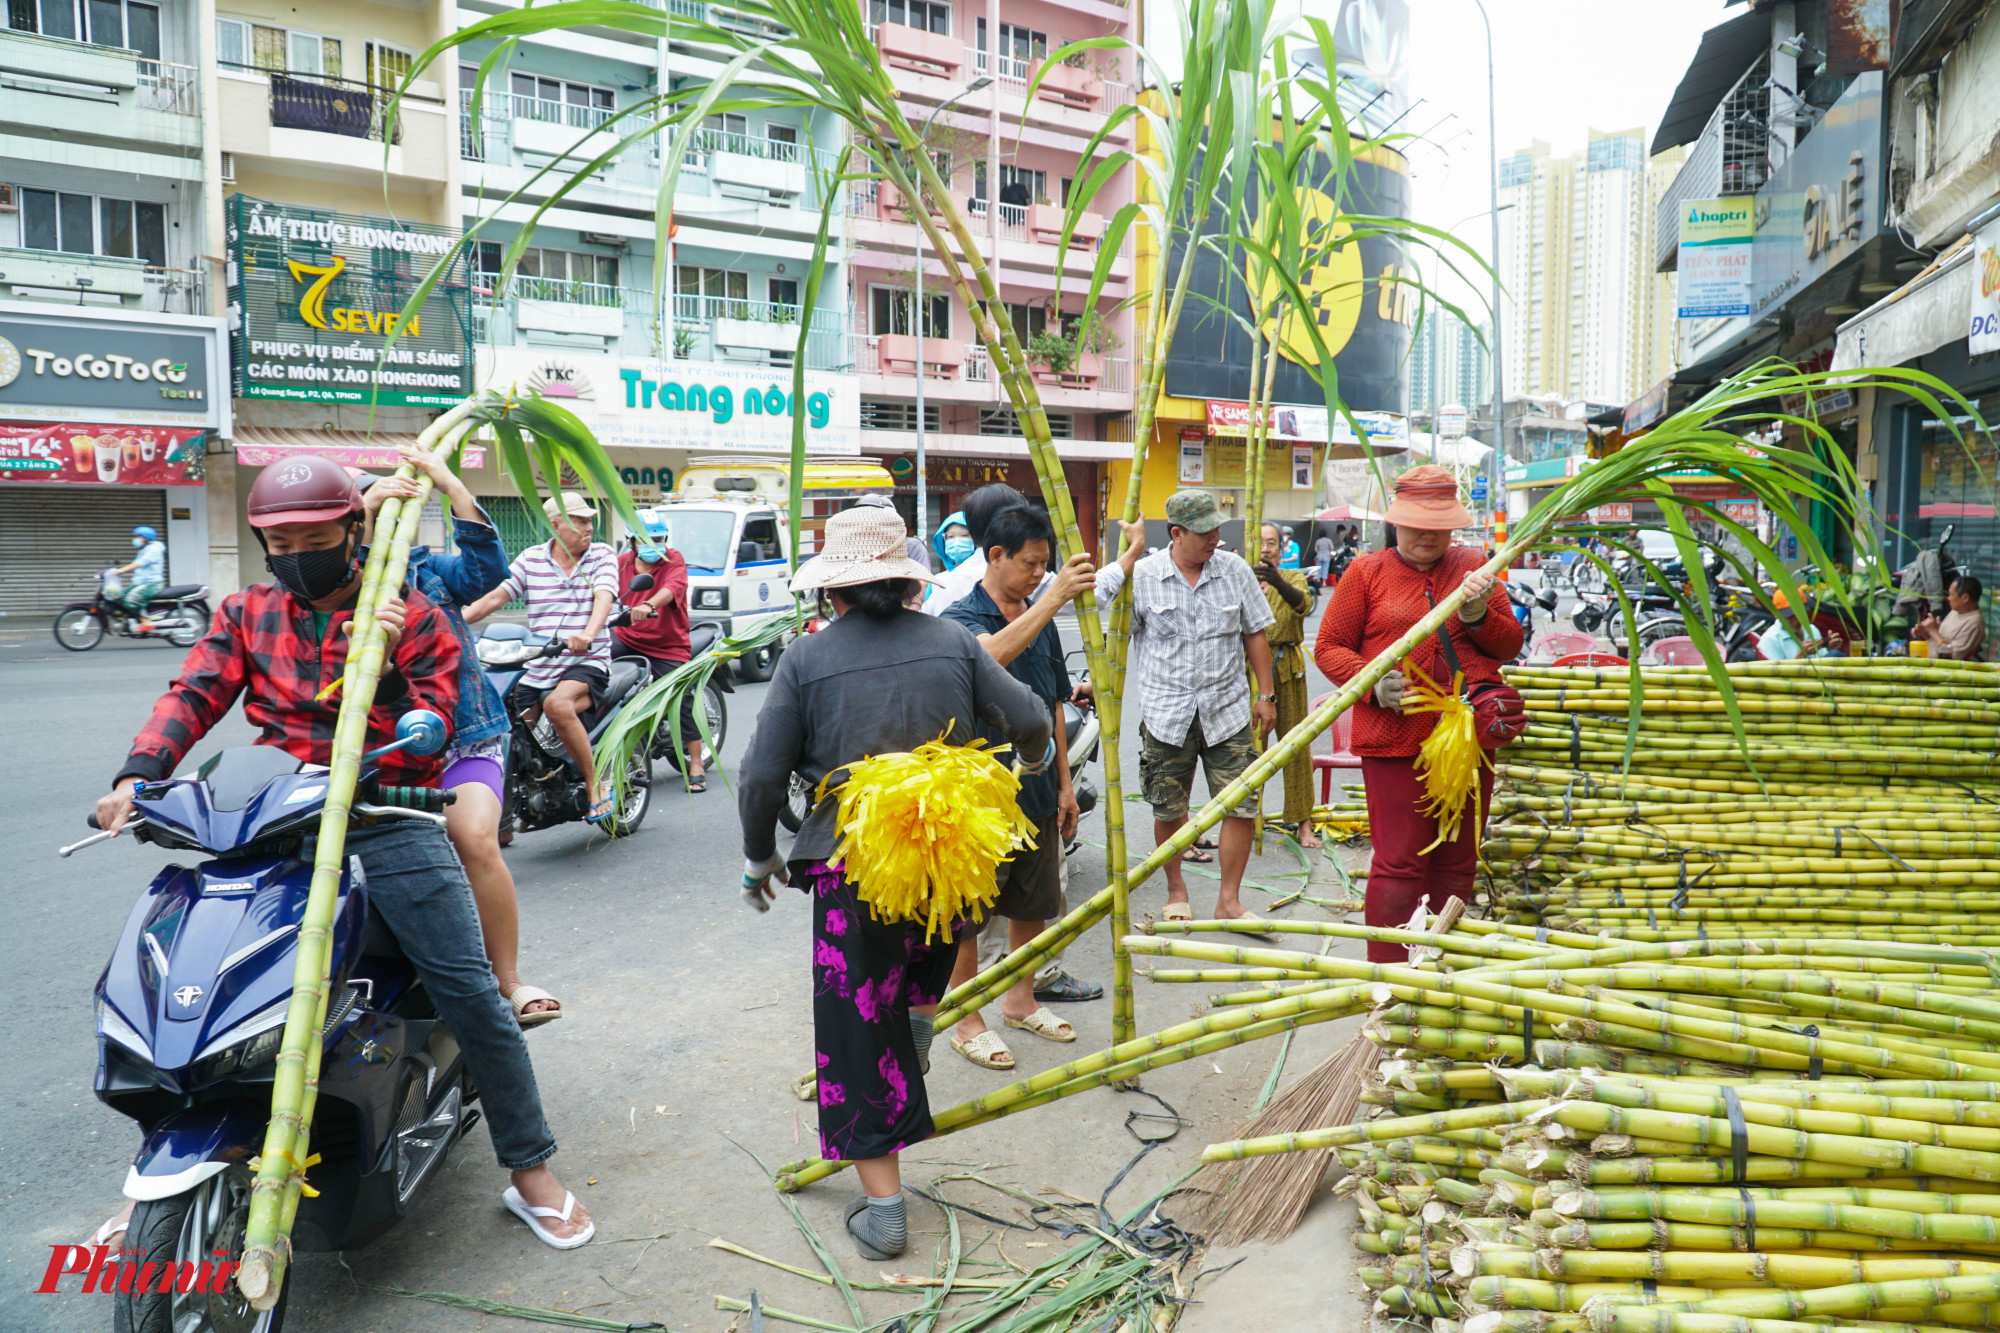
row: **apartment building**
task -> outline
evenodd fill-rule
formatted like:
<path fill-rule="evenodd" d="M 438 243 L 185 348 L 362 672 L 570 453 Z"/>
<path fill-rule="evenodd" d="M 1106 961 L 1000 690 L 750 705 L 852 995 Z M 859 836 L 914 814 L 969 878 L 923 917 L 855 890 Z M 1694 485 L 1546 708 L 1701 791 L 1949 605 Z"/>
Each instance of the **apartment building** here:
<path fill-rule="evenodd" d="M 1642 129 L 1610 133 L 1591 130 L 1584 152 L 1558 156 L 1541 140 L 1501 162 L 1503 317 L 1503 368 L 1508 394 L 1551 395 L 1570 400 L 1627 401 L 1658 380 L 1662 354 L 1658 324 L 1662 288 L 1654 275 L 1651 238 L 1657 198 L 1677 167 L 1648 161 Z"/>
<path fill-rule="evenodd" d="M 229 422 L 222 322 L 209 314 L 215 277 L 203 256 L 213 253 L 203 156 L 212 146 L 212 109 L 199 76 L 198 7 L 186 0 L 46 0 L 11 4 L 0 17 L 0 266 L 0 615 L 36 615 L 91 593 L 94 572 L 129 559 L 129 529 L 151 525 L 167 540 L 172 581 L 207 582 L 209 516 L 203 484 L 209 452 Z"/>
<path fill-rule="evenodd" d="M 478 42 L 462 48 L 459 87 L 462 222 L 470 239 L 473 324 L 480 384 L 527 387 L 564 402 L 590 425 L 641 502 L 669 493 L 689 458 L 720 452 L 789 453 L 791 412 L 737 410 L 749 402 L 789 401 L 801 322 L 807 324 L 807 398 L 832 405 L 808 418 L 809 451 L 856 454 L 859 422 L 838 224 L 817 308 L 802 308 L 821 209 L 837 156 L 838 130 L 832 119 L 779 111 L 711 116 L 685 144 L 674 186 L 667 254 L 662 258 L 656 209 L 671 138 L 631 111 L 663 89 L 694 89 L 720 72 L 719 52 L 671 34 L 665 42 L 608 29 L 580 28 L 528 38 L 477 89 L 478 67 L 492 47 Z M 495 473 L 481 489 L 511 549 L 532 538 L 535 527 Z M 613 160 L 540 216 L 509 280 L 501 281 L 506 255 L 526 225 L 578 168 L 608 154 Z M 751 21 L 725 8 L 675 0 L 672 14 L 727 26 Z M 462 13 L 499 12 L 500 0 L 474 0 Z M 699 384 L 703 409 L 689 409 L 694 394 L 661 387 Z"/>
<path fill-rule="evenodd" d="M 1447 311 L 1432 306 L 1412 335 L 1410 344 L 1409 401 L 1411 418 L 1424 417 L 1427 426 L 1433 408 L 1456 404 L 1467 408 L 1474 417 L 1491 398 L 1490 322 L 1474 327 Z"/>
<path fill-rule="evenodd" d="M 1069 193 L 1090 168 L 1083 151 L 1114 109 L 1134 96 L 1129 54 L 1098 50 L 1050 67 L 1030 98 L 1027 87 L 1067 41 L 1135 33 L 1138 16 L 1125 6 L 1090 0 L 865 0 L 867 26 L 913 123 L 931 125 L 926 142 L 959 207 L 969 214 L 1020 341 L 1030 354 L 1087 544 L 1097 545 L 1100 462 L 1128 458 L 1134 358 L 1131 316 L 1119 308 L 1132 292 L 1130 246 L 1117 257 L 1095 313 L 1096 333 L 1077 354 L 1062 345 L 1079 327 L 1106 218 L 1131 198 L 1130 168 L 1097 195 L 1066 250 L 1059 243 Z M 850 331 L 864 453 L 885 459 L 912 503 L 916 494 L 918 374 L 922 374 L 927 533 L 979 485 L 1002 479 L 1034 495 L 1037 485 L 1024 440 L 965 308 L 947 288 L 941 263 L 922 246 L 909 201 L 883 181 L 853 187 L 846 202 Z M 1113 140 L 1118 148 L 1131 146 L 1129 120 Z"/>

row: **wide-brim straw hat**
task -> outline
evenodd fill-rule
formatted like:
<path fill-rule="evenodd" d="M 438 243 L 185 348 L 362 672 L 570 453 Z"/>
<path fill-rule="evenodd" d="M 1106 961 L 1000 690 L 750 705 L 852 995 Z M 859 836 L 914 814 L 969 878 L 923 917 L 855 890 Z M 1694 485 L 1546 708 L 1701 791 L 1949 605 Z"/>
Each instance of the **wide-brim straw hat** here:
<path fill-rule="evenodd" d="M 1409 470 L 1396 479 L 1393 485 L 1394 496 L 1386 511 L 1386 521 L 1394 526 L 1428 530 L 1454 530 L 1472 527 L 1473 517 L 1459 500 L 1459 483 L 1450 471 L 1439 465 L 1423 465 Z"/>
<path fill-rule="evenodd" d="M 848 587 L 890 579 L 913 579 L 929 583 L 938 581 L 928 568 L 909 558 L 906 552 L 907 531 L 900 515 L 888 509 L 858 505 L 833 516 L 826 523 L 819 553 L 800 567 L 789 585 L 793 593 Z"/>

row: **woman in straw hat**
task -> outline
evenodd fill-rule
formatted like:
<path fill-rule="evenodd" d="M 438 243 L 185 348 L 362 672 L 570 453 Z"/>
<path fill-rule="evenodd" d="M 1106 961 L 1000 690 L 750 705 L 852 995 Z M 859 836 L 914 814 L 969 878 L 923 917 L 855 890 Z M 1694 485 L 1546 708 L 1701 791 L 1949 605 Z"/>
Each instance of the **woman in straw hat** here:
<path fill-rule="evenodd" d="M 1466 681 L 1500 681 L 1500 664 L 1514 659 L 1523 643 L 1521 628 L 1477 549 L 1453 543 L 1453 531 L 1471 526 L 1472 517 L 1459 501 L 1457 480 L 1443 466 L 1427 465 L 1411 469 L 1395 481 L 1386 546 L 1356 559 L 1342 576 L 1319 630 L 1314 657 L 1321 670 L 1337 685 L 1349 681 L 1411 629 L 1438 602 L 1464 586 L 1471 596 L 1444 629 Z M 1436 724 L 1436 714 L 1404 714 L 1405 671 L 1392 670 L 1353 708 L 1352 751 L 1361 757 L 1374 853 L 1366 887 L 1366 923 L 1398 928 L 1410 920 L 1420 905 L 1436 914 L 1451 897 L 1469 898 L 1473 889 L 1478 843 L 1492 789 L 1491 770 L 1482 769 L 1478 819 L 1465 818 L 1451 843 L 1437 847 L 1438 820 L 1421 812 L 1425 789 L 1415 770 L 1416 756 Z M 1438 635 L 1431 635 L 1411 650 L 1404 663 L 1448 689 L 1454 674 Z M 1370 941 L 1370 961 L 1404 962 L 1404 946 Z"/>
<path fill-rule="evenodd" d="M 881 922 L 831 860 L 835 857 L 837 801 L 830 791 L 803 824 L 787 856 L 777 852 L 774 826 L 794 772 L 814 789 L 829 774 L 878 754 L 909 751 L 932 740 L 971 742 L 980 720 L 1007 737 L 1033 770 L 1053 754 L 1051 713 L 958 623 L 907 609 L 931 572 L 906 556 L 904 523 L 894 511 L 858 506 L 828 519 L 821 552 L 798 570 L 790 587 L 830 599 L 837 620 L 784 653 L 763 705 L 738 786 L 746 900 L 761 912 L 775 895 L 770 880 L 795 884 L 812 899 L 815 1035 L 821 1151 L 825 1159 L 854 1161 L 865 1193 L 847 1209 L 847 1225 L 863 1257 L 878 1261 L 899 1254 L 908 1244 L 897 1154 L 933 1132 L 924 1087 L 933 1015 L 957 955 L 957 940 L 928 941 L 922 922 Z"/>

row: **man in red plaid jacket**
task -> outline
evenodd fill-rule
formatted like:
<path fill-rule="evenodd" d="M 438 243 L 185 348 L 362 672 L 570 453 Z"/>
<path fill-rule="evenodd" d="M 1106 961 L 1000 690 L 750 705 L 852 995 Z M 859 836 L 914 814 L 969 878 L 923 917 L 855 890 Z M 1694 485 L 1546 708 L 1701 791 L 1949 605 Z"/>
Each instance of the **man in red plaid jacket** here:
<path fill-rule="evenodd" d="M 191 652 L 179 676 L 157 704 L 96 812 L 100 827 L 115 833 L 131 818 L 136 783 L 166 778 L 241 695 L 247 720 L 262 728 L 261 740 L 307 763 L 329 764 L 339 700 L 319 693 L 342 676 L 360 581 L 356 554 L 363 511 L 359 489 L 343 467 L 323 457 L 295 456 L 266 469 L 249 492 L 249 517 L 275 581 L 227 597 L 210 632 Z M 471 888 L 442 828 L 422 820 L 394 820 L 349 828 L 346 846 L 367 875 L 370 905 L 396 937 L 464 1051 L 481 1096 L 497 1158 L 513 1175 L 502 1201 L 546 1243 L 563 1250 L 585 1244 L 595 1225 L 545 1164 L 557 1148 L 545 1119 L 522 1033 L 487 964 Z M 398 716 L 412 708 L 426 708 L 448 723 L 455 713 L 461 648 L 441 611 L 407 587 L 401 599 L 387 599 L 378 615 L 388 634 L 385 665 L 367 727 L 369 749 L 391 742 Z M 429 785 L 438 778 L 439 759 L 397 751 L 380 758 L 376 772 L 391 785 Z M 298 854 L 310 861 L 313 839 Z"/>

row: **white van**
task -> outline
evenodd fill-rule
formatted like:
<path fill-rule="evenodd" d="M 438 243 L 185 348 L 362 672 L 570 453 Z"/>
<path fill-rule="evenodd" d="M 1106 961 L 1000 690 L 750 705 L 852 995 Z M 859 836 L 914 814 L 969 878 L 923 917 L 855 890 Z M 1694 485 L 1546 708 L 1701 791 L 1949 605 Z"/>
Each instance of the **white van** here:
<path fill-rule="evenodd" d="M 666 502 L 638 510 L 650 534 L 680 553 L 689 566 L 689 610 L 692 623 L 716 622 L 725 636 L 748 632 L 761 617 L 791 610 L 788 523 L 791 469 L 788 460 L 754 456 L 723 456 L 692 459 Z M 894 480 L 880 464 L 858 459 L 809 459 L 805 470 L 802 545 L 805 555 L 814 551 L 826 518 L 867 494 L 894 495 Z M 771 674 L 783 643 L 738 659 L 738 676 L 745 681 L 765 680 Z"/>

